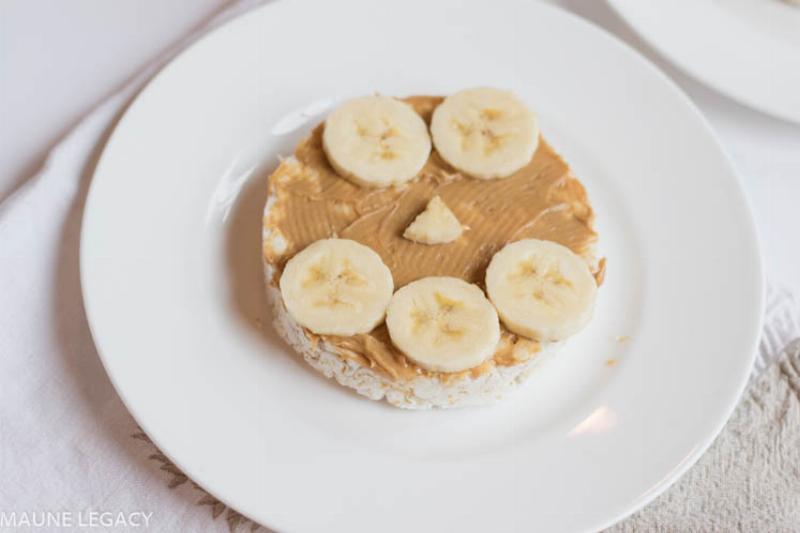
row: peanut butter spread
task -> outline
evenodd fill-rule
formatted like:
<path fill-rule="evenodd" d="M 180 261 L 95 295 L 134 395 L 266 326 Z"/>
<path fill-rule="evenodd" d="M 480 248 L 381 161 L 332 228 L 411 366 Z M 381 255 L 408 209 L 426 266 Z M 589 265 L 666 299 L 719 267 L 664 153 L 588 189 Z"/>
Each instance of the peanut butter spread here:
<path fill-rule="evenodd" d="M 453 276 L 483 286 L 485 270 L 494 253 L 510 242 L 526 238 L 549 240 L 563 244 L 589 260 L 598 283 L 602 282 L 604 262 L 594 265 L 594 244 L 598 236 L 592 228 L 594 215 L 584 188 L 572 174 L 566 162 L 541 138 L 536 152 L 530 163 L 506 179 L 480 180 L 463 175 L 450 166 L 433 150 L 427 162 L 416 178 L 402 186 L 383 189 L 363 188 L 339 176 L 329 164 L 322 149 L 322 123 L 295 149 L 295 158 L 283 161 L 269 179 L 269 198 L 272 203 L 263 222 L 272 235 L 264 244 L 264 257 L 276 268 L 275 285 L 286 261 L 314 241 L 335 236 L 355 240 L 376 250 L 391 271 L 396 289 L 426 276 Z M 317 336 L 307 332 L 313 339 L 322 340 L 342 356 L 380 370 L 393 379 L 405 380 L 421 375 L 435 376 L 445 381 L 465 376 L 477 376 L 497 365 L 504 366 L 518 364 L 539 349 L 538 343 L 503 330 L 500 344 L 493 358 L 470 370 L 452 374 L 432 372 L 422 369 L 409 360 L 392 345 L 386 327 L 382 325 L 372 332 L 351 337 Z M 403 232 L 435 195 L 439 195 L 466 229 L 455 242 L 436 245 L 419 244 L 403 238 Z M 427 123 L 442 98 L 419 96 L 406 99 Z"/>

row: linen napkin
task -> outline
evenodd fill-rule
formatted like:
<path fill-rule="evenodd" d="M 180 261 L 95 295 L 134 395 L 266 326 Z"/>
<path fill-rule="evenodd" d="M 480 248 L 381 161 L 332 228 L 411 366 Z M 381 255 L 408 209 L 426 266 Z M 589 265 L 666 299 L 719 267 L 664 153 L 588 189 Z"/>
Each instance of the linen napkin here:
<path fill-rule="evenodd" d="M 136 425 L 111 386 L 95 350 L 84 313 L 80 291 L 78 253 L 80 222 L 89 181 L 106 139 L 130 99 L 165 61 L 206 31 L 264 1 L 246 0 L 235 2 L 168 52 L 114 95 L 101 104 L 54 147 L 42 170 L 0 204 L 0 491 L 0 531 L 14 518 L 19 526 L 24 513 L 33 531 L 36 520 L 48 512 L 83 531 L 92 520 L 104 530 L 146 528 L 157 531 L 230 530 L 259 527 L 199 489 L 158 451 Z M 778 365 L 770 365 L 800 333 L 797 298 L 787 291 L 770 292 L 767 323 L 755 372 L 763 371 L 716 445 L 682 481 L 655 503 L 621 525 L 622 531 L 727 529 L 731 516 L 741 516 L 762 497 L 754 488 L 764 486 L 763 502 L 770 502 L 772 513 L 751 515 L 750 525 L 762 519 L 761 525 L 800 523 L 788 507 L 797 508 L 798 487 L 780 474 L 799 471 L 796 406 L 784 384 L 796 383 L 797 354 L 788 357 Z M 750 463 L 769 465 L 767 474 L 755 481 L 748 467 Z M 696 510 L 694 522 L 686 522 L 687 509 Z M 777 490 L 786 497 L 773 498 Z M 727 475 L 738 469 L 737 477 Z"/>

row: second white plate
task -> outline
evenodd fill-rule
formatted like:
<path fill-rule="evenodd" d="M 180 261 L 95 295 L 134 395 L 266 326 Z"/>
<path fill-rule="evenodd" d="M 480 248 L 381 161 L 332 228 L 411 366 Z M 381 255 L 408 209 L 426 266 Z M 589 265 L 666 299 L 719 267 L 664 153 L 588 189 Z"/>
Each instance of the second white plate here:
<path fill-rule="evenodd" d="M 636 31 L 669 58 L 692 75 L 723 93 L 745 104 L 783 119 L 800 123 L 800 7 L 791 6 L 780 0 L 674 0 L 667 2 L 655 0 L 608 0 Z"/>

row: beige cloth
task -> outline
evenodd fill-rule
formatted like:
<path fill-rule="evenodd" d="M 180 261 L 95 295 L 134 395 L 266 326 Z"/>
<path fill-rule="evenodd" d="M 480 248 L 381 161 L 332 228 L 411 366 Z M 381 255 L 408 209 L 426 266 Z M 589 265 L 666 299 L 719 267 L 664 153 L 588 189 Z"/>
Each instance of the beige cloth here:
<path fill-rule="evenodd" d="M 735 531 L 758 532 L 800 532 L 800 339 L 789 346 L 781 359 L 755 379 L 717 440 L 692 469 L 665 493 L 644 509 L 606 531 L 611 532 L 727 532 Z"/>

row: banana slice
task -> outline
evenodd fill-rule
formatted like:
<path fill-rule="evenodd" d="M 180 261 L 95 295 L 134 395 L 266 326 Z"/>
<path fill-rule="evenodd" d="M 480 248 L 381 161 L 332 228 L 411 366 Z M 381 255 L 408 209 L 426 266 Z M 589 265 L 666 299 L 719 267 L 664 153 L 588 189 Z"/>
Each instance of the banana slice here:
<path fill-rule="evenodd" d="M 382 322 L 393 291 L 393 281 L 391 273 L 378 254 L 368 247 L 354 241 L 345 239 L 325 239 L 314 242 L 289 260 L 280 279 L 280 288 L 283 300 L 290 315 L 300 324 L 315 333 L 346 336 L 369 332 Z"/>
<path fill-rule="evenodd" d="M 417 216 L 414 220 L 406 229 L 402 235 L 407 239 L 416 242 L 429 245 L 447 243 L 454 241 L 461 235 L 463 228 L 457 218 L 440 197 L 436 195 L 430 200 L 425 210 Z"/>
<path fill-rule="evenodd" d="M 505 326 L 514 333 L 539 340 L 562 340 L 582 329 L 592 317 L 597 289 L 596 283 L 585 261 L 569 249 L 555 242 L 532 239 L 527 239 L 508 244 L 493 256 L 486 273 L 486 284 L 487 292 Z"/>
<path fill-rule="evenodd" d="M 424 368 L 434 371 L 455 372 L 475 367 L 493 355 L 500 338 L 499 322 L 496 311 L 480 289 L 476 286 L 454 277 L 428 277 L 413 282 L 398 290 L 392 298 L 387 311 L 386 323 L 393 343 L 411 359 Z"/>
<path fill-rule="evenodd" d="M 530 162 L 537 147 L 539 132 L 536 116 L 512 92 L 491 88 L 475 88 L 461 91 L 446 98 L 434 111 L 431 123 L 431 133 L 434 146 L 444 160 L 460 171 L 480 179 L 491 179 L 509 176 Z"/>
<path fill-rule="evenodd" d="M 383 187 L 403 183 L 413 178 L 422 168 L 428 159 L 431 149 L 431 143 L 426 124 L 410 105 L 387 96 L 368 96 L 349 100 L 333 111 L 326 120 L 322 139 L 324 150 L 330 163 L 338 173 L 360 185 L 368 187 Z"/>

